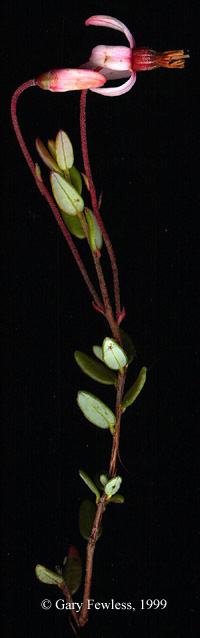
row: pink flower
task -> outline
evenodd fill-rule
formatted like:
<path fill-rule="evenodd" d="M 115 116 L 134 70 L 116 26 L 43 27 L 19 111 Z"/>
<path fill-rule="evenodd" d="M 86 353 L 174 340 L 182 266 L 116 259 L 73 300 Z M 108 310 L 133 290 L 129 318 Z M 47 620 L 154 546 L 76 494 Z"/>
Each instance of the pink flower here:
<path fill-rule="evenodd" d="M 129 46 L 118 46 L 100 45 L 95 47 L 92 51 L 89 61 L 84 65 L 84 68 L 97 69 L 105 76 L 107 80 L 113 80 L 128 77 L 129 79 L 124 83 L 117 87 L 111 88 L 91 88 L 92 91 L 111 97 L 120 95 L 129 91 L 136 81 L 136 71 L 141 71 L 154 69 L 159 67 L 176 68 L 184 68 L 185 59 L 190 55 L 185 55 L 183 50 L 173 51 L 168 51 L 163 53 L 159 53 L 147 48 L 136 48 L 134 37 L 125 25 L 120 21 L 110 16 L 100 15 L 95 15 L 86 20 L 86 26 L 98 26 L 109 27 L 119 31 L 123 32 L 129 42 Z"/>
<path fill-rule="evenodd" d="M 102 86 L 106 81 L 104 75 L 96 71 L 87 69 L 78 69 L 69 68 L 65 69 L 57 69 L 46 72 L 40 75 L 35 81 L 36 85 L 43 89 L 52 91 L 53 92 L 64 92 L 74 90 L 93 89 Z"/>

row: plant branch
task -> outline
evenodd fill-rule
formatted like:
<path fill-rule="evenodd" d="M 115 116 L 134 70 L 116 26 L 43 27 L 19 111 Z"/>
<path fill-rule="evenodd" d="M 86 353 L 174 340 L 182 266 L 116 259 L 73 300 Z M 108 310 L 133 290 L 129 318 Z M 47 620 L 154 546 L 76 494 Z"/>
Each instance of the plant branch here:
<path fill-rule="evenodd" d="M 106 506 L 107 497 L 104 492 L 98 503 L 92 530 L 87 546 L 86 555 L 86 571 L 84 587 L 83 603 L 79 618 L 79 624 L 82 628 L 87 623 L 88 619 L 88 599 L 90 598 L 90 594 L 92 581 L 93 567 L 94 555 L 98 534 L 102 519 Z M 113 478 L 116 473 L 117 459 L 119 448 L 120 427 L 121 423 L 122 410 L 121 406 L 126 375 L 126 371 L 125 369 L 119 372 L 118 377 L 115 412 L 116 414 L 116 422 L 110 461 L 109 470 L 109 478 Z"/>
<path fill-rule="evenodd" d="M 11 117 L 16 136 L 23 154 L 40 192 L 44 196 L 50 207 L 61 231 L 66 240 L 88 289 L 96 305 L 103 311 L 101 301 L 91 281 L 78 251 L 69 232 L 66 227 L 59 211 L 52 197 L 44 183 L 41 177 L 37 175 L 36 168 L 34 163 L 30 155 L 20 129 L 17 116 L 17 105 L 19 96 L 28 88 L 35 86 L 35 80 L 33 79 L 19 86 L 13 95 L 11 102 Z"/>
<path fill-rule="evenodd" d="M 114 252 L 111 242 L 105 227 L 100 213 L 96 194 L 96 190 L 94 185 L 90 163 L 89 158 L 87 138 L 86 117 L 86 106 L 87 90 L 83 90 L 81 93 L 80 106 L 80 122 L 81 138 L 82 150 L 84 165 L 84 169 L 89 181 L 89 188 L 92 206 L 93 210 L 103 236 L 104 240 L 109 256 L 112 270 L 113 274 L 114 292 L 115 298 L 116 316 L 117 320 L 121 315 L 120 296 L 119 277 L 118 273 L 118 269 Z"/>

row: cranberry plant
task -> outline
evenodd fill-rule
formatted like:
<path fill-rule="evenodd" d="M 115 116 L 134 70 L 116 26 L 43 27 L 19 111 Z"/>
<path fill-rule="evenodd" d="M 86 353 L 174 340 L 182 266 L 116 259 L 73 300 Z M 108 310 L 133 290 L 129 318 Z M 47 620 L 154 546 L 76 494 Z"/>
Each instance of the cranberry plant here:
<path fill-rule="evenodd" d="M 111 16 L 90 16 L 85 25 L 110 27 L 122 32 L 128 40 L 128 46 L 117 46 L 99 45 L 92 50 L 89 61 L 76 69 L 69 68 L 52 70 L 22 84 L 14 93 L 11 104 L 11 113 L 13 125 L 19 144 L 39 191 L 46 200 L 62 232 L 91 296 L 94 311 L 101 313 L 105 326 L 105 335 L 103 343 L 99 343 L 98 335 L 94 337 L 94 343 L 89 354 L 82 351 L 75 351 L 75 361 L 84 374 L 92 378 L 96 383 L 109 385 L 111 389 L 111 402 L 113 406 L 113 391 L 115 395 L 115 410 L 102 401 L 100 389 L 95 395 L 84 389 L 78 390 L 77 404 L 86 421 L 103 430 L 107 430 L 110 443 L 110 461 L 105 472 L 99 475 L 95 481 L 87 474 L 87 467 L 79 468 L 79 475 L 91 497 L 87 496 L 81 504 L 79 514 L 79 524 L 80 532 L 87 544 L 84 568 L 77 548 L 71 545 L 62 567 L 54 571 L 40 564 L 36 566 L 36 575 L 39 580 L 47 585 L 56 585 L 63 593 L 69 606 L 70 622 L 76 632 L 88 622 L 88 602 L 91 592 L 94 556 L 96 544 L 102 533 L 102 520 L 107 508 L 125 503 L 122 492 L 122 478 L 119 474 L 117 464 L 119 452 L 120 431 L 124 412 L 132 406 L 145 385 L 148 369 L 143 365 L 137 377 L 131 364 L 136 356 L 132 338 L 120 327 L 126 315 L 125 309 L 121 306 L 119 278 L 116 256 L 101 213 L 101 197 L 97 198 L 97 192 L 93 179 L 88 149 L 86 118 L 86 106 L 88 90 L 109 97 L 119 96 L 131 89 L 135 83 L 138 72 L 154 69 L 160 67 L 182 69 L 188 56 L 183 50 L 159 53 L 147 48 L 137 48 L 133 36 L 125 25 Z M 65 130 L 58 130 L 55 140 L 50 137 L 46 146 L 40 138 L 36 138 L 36 152 L 48 171 L 44 182 L 40 166 L 30 155 L 20 128 L 17 115 L 17 105 L 19 96 L 28 88 L 38 88 L 55 92 L 81 91 L 80 102 L 80 136 L 83 164 L 80 168 L 76 166 L 72 141 Z M 96 275 L 95 285 L 81 257 L 81 242 L 86 242 L 90 253 Z M 104 261 L 104 251 L 107 251 L 113 276 L 113 288 L 109 290 L 106 280 Z M 83 582 L 83 599 L 79 614 L 73 606 L 73 597 Z M 122 85 L 106 87 L 107 82 L 122 79 Z"/>

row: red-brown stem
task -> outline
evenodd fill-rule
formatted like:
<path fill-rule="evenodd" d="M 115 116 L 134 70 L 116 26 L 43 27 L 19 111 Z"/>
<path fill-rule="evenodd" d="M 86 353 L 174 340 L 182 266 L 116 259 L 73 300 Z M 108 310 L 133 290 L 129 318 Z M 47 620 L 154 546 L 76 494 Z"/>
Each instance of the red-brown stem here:
<path fill-rule="evenodd" d="M 104 512 L 106 508 L 106 504 L 107 498 L 104 492 L 98 503 L 92 531 L 88 543 L 86 553 L 86 570 L 83 599 L 83 603 L 79 618 L 79 624 L 82 628 L 87 623 L 88 619 L 88 600 L 90 596 L 93 568 L 94 554 L 99 530 Z M 123 394 L 126 375 L 125 369 L 119 372 L 118 377 L 116 400 L 116 409 L 115 407 L 116 419 L 115 432 L 113 436 L 113 442 L 109 470 L 109 478 L 116 476 L 117 459 L 119 447 L 120 428 L 122 412 L 121 406 Z"/>
<path fill-rule="evenodd" d="M 123 395 L 126 376 L 125 368 L 122 372 L 119 372 L 118 379 L 116 399 L 116 405 L 115 409 L 116 419 L 115 430 L 113 436 L 113 442 L 109 470 L 109 479 L 113 478 L 116 472 L 117 458 L 119 449 L 120 429 L 121 425 L 122 407 L 122 399 Z"/>
<path fill-rule="evenodd" d="M 83 90 L 81 93 L 80 106 L 80 126 L 81 136 L 82 152 L 84 164 L 84 169 L 89 181 L 89 188 L 92 206 L 93 210 L 103 236 L 104 240 L 109 256 L 111 264 L 113 275 L 114 290 L 115 300 L 116 314 L 117 320 L 120 315 L 121 311 L 120 300 L 120 293 L 119 280 L 118 269 L 114 252 L 110 239 L 106 230 L 99 210 L 95 186 L 94 185 L 90 164 L 89 157 L 87 140 L 86 117 L 86 106 L 87 90 Z"/>
<path fill-rule="evenodd" d="M 73 600 L 70 592 L 67 586 L 63 580 L 63 583 L 59 586 L 64 595 L 66 600 L 70 605 L 70 613 L 72 618 L 73 618 L 76 628 L 78 628 L 80 627 L 78 615 L 75 609 L 73 609 Z"/>
<path fill-rule="evenodd" d="M 72 253 L 78 267 L 95 303 L 103 310 L 100 298 L 97 294 L 89 276 L 71 236 L 66 227 L 59 211 L 51 195 L 45 185 L 41 177 L 38 177 L 36 173 L 35 165 L 30 155 L 21 132 L 17 116 L 17 105 L 19 96 L 28 88 L 35 86 L 35 80 L 33 79 L 26 82 L 19 87 L 17 89 L 13 95 L 11 102 L 11 117 L 16 136 L 23 154 L 40 192 L 44 196 L 50 207 L 61 231 L 65 238 Z"/>
<path fill-rule="evenodd" d="M 120 332 L 119 327 L 114 318 L 109 296 L 107 288 L 103 271 L 101 265 L 101 260 L 100 262 L 101 257 L 100 253 L 91 250 L 92 255 L 98 279 L 101 292 L 102 298 L 104 305 L 104 314 L 110 326 L 112 334 L 118 342 L 121 342 Z M 78 215 L 86 237 L 89 245 L 90 246 L 88 231 L 88 227 L 83 213 L 79 213 Z"/>
<path fill-rule="evenodd" d="M 112 334 L 116 341 L 120 343 L 121 341 L 119 326 L 118 325 L 114 318 L 110 301 L 104 276 L 100 261 L 100 256 L 94 253 L 93 252 L 93 256 L 100 287 L 101 292 L 104 305 L 105 312 L 104 313 L 107 320 L 109 324 Z"/>

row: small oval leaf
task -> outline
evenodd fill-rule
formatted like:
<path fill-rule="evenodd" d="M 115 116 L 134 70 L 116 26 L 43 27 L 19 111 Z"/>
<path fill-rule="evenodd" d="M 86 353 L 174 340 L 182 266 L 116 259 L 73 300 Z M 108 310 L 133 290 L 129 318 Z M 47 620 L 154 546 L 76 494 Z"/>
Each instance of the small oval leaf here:
<path fill-rule="evenodd" d="M 113 428 L 115 424 L 116 420 L 115 416 L 111 410 L 102 401 L 92 394 L 84 391 L 78 392 L 77 402 L 81 410 L 86 418 L 92 423 L 103 429 Z"/>
<path fill-rule="evenodd" d="M 78 550 L 74 546 L 70 546 L 67 558 L 65 561 L 62 571 L 63 579 L 69 590 L 71 594 L 76 593 L 79 588 L 81 584 L 82 576 L 82 566 L 81 561 Z"/>
<path fill-rule="evenodd" d="M 51 177 L 50 177 L 53 194 L 56 201 L 60 209 L 64 212 L 72 215 L 76 215 L 78 210 L 81 213 L 84 207 L 84 203 L 82 198 L 77 192 L 71 184 L 65 180 L 63 176 L 56 172 L 51 172 Z"/>
<path fill-rule="evenodd" d="M 72 184 L 78 193 L 81 194 L 82 192 L 82 180 L 81 175 L 77 168 L 73 165 L 69 171 L 70 177 Z"/>
<path fill-rule="evenodd" d="M 133 404 L 137 397 L 140 393 L 146 381 L 147 368 L 143 366 L 135 382 L 131 387 L 126 393 L 122 402 L 122 406 L 123 412 L 131 405 Z"/>
<path fill-rule="evenodd" d="M 105 492 L 108 497 L 109 498 L 110 498 L 115 495 L 118 491 L 122 482 L 122 478 L 119 476 L 117 476 L 107 482 L 105 486 Z"/>
<path fill-rule="evenodd" d="M 73 148 L 70 140 L 68 136 L 65 131 L 61 130 L 57 133 L 55 144 L 56 153 L 56 157 L 57 163 L 60 169 L 64 171 L 68 171 L 72 166 L 74 161 L 74 157 Z"/>
<path fill-rule="evenodd" d="M 74 354 L 76 362 L 84 373 L 93 379 L 101 383 L 109 385 L 116 385 L 117 380 L 116 374 L 110 370 L 102 363 L 101 363 L 94 358 L 80 351 L 75 351 L 75 354 Z"/>
<path fill-rule="evenodd" d="M 89 209 L 85 209 L 85 213 L 87 221 L 89 233 L 89 240 L 91 249 L 94 253 L 97 249 L 101 250 L 103 242 L 102 235 L 99 226 L 95 217 L 93 213 Z"/>
<path fill-rule="evenodd" d="M 90 537 L 92 530 L 95 517 L 96 513 L 96 507 L 94 503 L 88 499 L 86 499 L 81 503 L 79 511 L 79 529 L 81 534 L 84 539 L 88 541 Z M 97 541 L 100 537 L 102 532 L 102 525 L 101 525 L 98 532 L 97 537 Z"/>
<path fill-rule="evenodd" d="M 46 148 L 42 141 L 38 138 L 36 138 L 36 148 L 41 158 L 47 167 L 54 171 L 59 171 L 59 168 L 56 162 Z"/>
<path fill-rule="evenodd" d="M 115 494 L 110 500 L 110 502 L 112 502 L 118 504 L 123 504 L 125 499 L 124 500 L 124 496 L 118 493 L 119 494 Z"/>
<path fill-rule="evenodd" d="M 127 365 L 128 360 L 126 355 L 124 351 L 113 339 L 106 337 L 103 342 L 102 348 L 103 352 L 103 359 L 106 364 L 109 368 L 117 370 L 121 369 L 125 366 Z"/>
<path fill-rule="evenodd" d="M 102 347 L 98 346 L 99 345 L 94 345 L 92 349 L 93 349 L 93 352 L 97 358 L 101 361 L 103 361 L 103 356 Z"/>
<path fill-rule="evenodd" d="M 101 474 L 99 478 L 100 482 L 103 487 L 105 487 L 106 483 L 107 485 L 108 480 L 108 476 L 104 474 Z"/>
<path fill-rule="evenodd" d="M 48 569 L 42 565 L 38 564 L 37 565 L 35 569 L 36 577 L 42 582 L 46 584 L 52 585 L 56 585 L 60 586 L 63 582 L 63 577 L 58 574 Z"/>
<path fill-rule="evenodd" d="M 100 494 L 98 489 L 94 482 L 90 478 L 84 471 L 80 469 L 79 471 L 79 475 L 89 488 L 96 496 L 96 501 L 97 503 L 100 497 Z"/>
<path fill-rule="evenodd" d="M 84 239 L 85 238 L 85 234 L 82 226 L 78 217 L 73 215 L 71 215 L 60 210 L 61 215 L 66 226 L 70 232 L 72 234 L 76 237 L 80 239 Z"/>
<path fill-rule="evenodd" d="M 125 350 L 128 360 L 129 365 L 136 357 L 136 350 L 132 340 L 128 333 L 126 332 L 121 328 L 120 329 L 120 333 L 122 341 L 123 347 L 123 349 Z"/>

